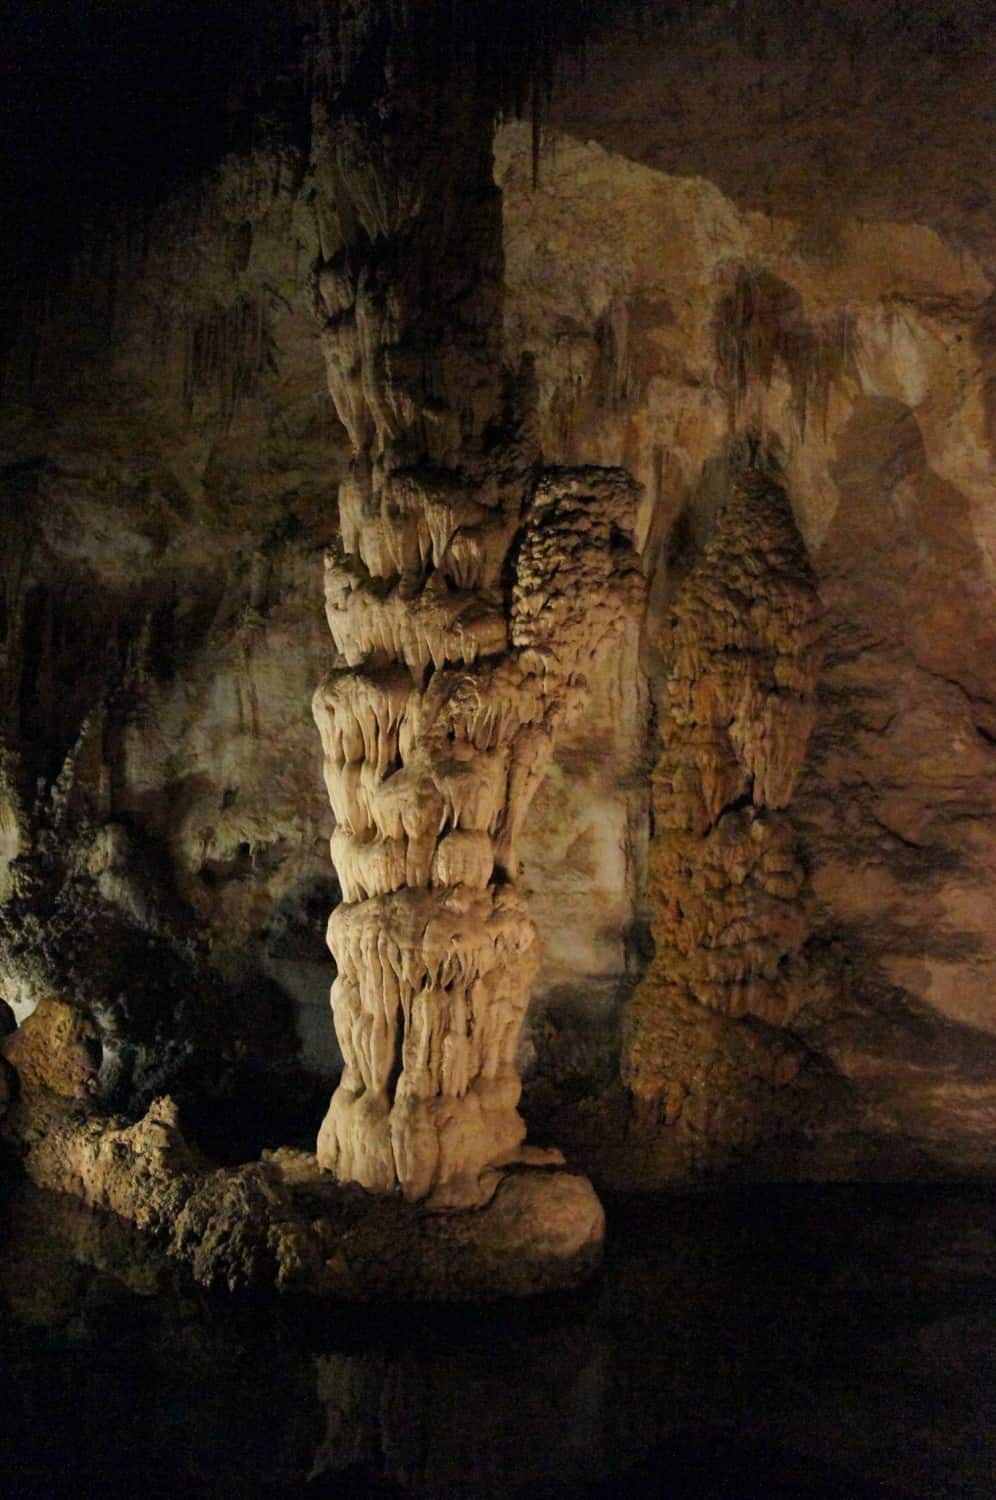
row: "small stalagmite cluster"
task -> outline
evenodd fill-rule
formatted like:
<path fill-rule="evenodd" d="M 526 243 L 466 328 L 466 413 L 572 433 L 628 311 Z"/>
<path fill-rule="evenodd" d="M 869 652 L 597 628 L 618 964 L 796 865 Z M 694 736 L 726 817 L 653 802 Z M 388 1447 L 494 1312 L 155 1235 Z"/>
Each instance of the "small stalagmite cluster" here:
<path fill-rule="evenodd" d="M 356 451 L 352 471 L 340 492 L 341 545 L 327 557 L 325 598 L 338 663 L 314 697 L 336 827 L 331 850 L 344 898 L 329 922 L 329 942 L 338 967 L 332 1001 L 345 1070 L 318 1138 L 318 1160 L 340 1179 L 448 1207 L 480 1204 L 493 1195 L 501 1166 L 523 1156 L 516 1049 L 538 958 L 538 936 L 517 886 L 516 837 L 550 758 L 557 726 L 582 698 L 588 669 L 638 602 L 642 585 L 631 537 L 637 488 L 622 470 L 538 471 L 539 453 L 529 425 L 529 371 L 507 383 L 501 367 L 501 212 L 491 164 L 491 115 L 477 97 L 428 95 L 413 61 L 361 28 L 346 53 L 360 70 L 368 49 L 386 46 L 392 57 L 371 71 L 386 92 L 376 109 L 347 83 L 320 122 L 323 244 L 314 284 L 331 394 Z"/>
<path fill-rule="evenodd" d="M 816 712 L 814 694 L 820 659 L 820 605 L 812 573 L 784 489 L 758 468 L 749 468 L 732 485 L 710 539 L 674 594 L 663 646 L 667 664 L 663 752 L 653 774 L 655 836 L 651 846 L 649 892 L 655 916 L 656 956 L 632 1003 L 627 1022 L 622 1072 L 644 1118 L 676 1127 L 689 1142 L 742 1143 L 759 1125 L 757 1096 L 788 1082 L 798 1066 L 791 1045 L 779 1046 L 778 1031 L 792 1021 L 804 1000 L 802 949 L 808 935 L 807 882 L 788 810 Z"/>

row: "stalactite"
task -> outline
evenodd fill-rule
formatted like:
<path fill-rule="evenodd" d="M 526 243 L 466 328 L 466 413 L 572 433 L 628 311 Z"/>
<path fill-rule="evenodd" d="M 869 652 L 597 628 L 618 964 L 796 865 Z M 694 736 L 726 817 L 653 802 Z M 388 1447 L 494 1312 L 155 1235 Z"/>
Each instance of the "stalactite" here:
<path fill-rule="evenodd" d="M 853 366 L 857 338 L 853 319 L 846 312 L 825 323 L 807 321 L 798 292 L 767 271 L 752 271 L 741 267 L 729 293 L 717 305 L 714 327 L 715 345 L 720 375 L 726 390 L 730 429 L 734 431 L 751 382 L 756 380 L 769 387 L 779 365 L 792 387 L 792 410 L 800 436 L 804 438 L 809 414 L 815 410 L 825 429 L 831 384 Z"/>

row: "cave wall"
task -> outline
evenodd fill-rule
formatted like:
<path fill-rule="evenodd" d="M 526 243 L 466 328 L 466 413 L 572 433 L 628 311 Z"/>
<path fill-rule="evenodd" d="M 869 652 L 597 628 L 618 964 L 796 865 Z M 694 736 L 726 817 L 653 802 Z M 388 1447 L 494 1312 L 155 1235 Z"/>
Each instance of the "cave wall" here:
<path fill-rule="evenodd" d="M 705 18 L 673 27 L 665 42 L 622 25 L 558 91 L 534 189 L 527 133 L 512 123 L 499 136 L 498 175 L 505 191 L 509 344 L 536 351 L 545 448 L 573 461 L 623 462 L 644 485 L 643 550 L 651 590 L 642 650 L 665 746 L 674 687 L 671 612 L 684 580 L 707 551 L 736 473 L 730 462 L 746 440 L 776 468 L 810 559 L 825 614 L 815 725 L 790 807 L 813 904 L 804 950 L 810 992 L 789 1032 L 804 1064 L 788 1095 L 720 1117 L 689 1122 L 685 1150 L 652 1152 L 651 1176 L 686 1170 L 689 1158 L 727 1160 L 742 1131 L 783 1115 L 806 1121 L 809 1146 L 793 1155 L 792 1171 L 988 1169 L 994 1086 L 992 868 L 994 662 L 992 381 L 993 199 L 983 171 L 993 146 L 991 34 L 971 7 L 932 13 L 919 32 L 887 7 L 861 13 L 810 7 L 782 18 L 744 6 L 739 34 Z M 748 1055 L 774 1042 L 754 1023 L 714 1047 L 718 1091 L 749 1071 Z M 652 884 L 640 911 L 662 936 Z M 783 1171 L 785 1157 L 775 1145 L 757 1159 Z M 803 61 L 793 26 L 806 18 Z M 700 1089 L 687 1060 L 682 1088 Z"/>
<path fill-rule="evenodd" d="M 622 1177 L 626 1129 L 594 1102 L 614 1088 L 624 1008 L 652 956 L 651 782 L 668 710 L 666 621 L 676 589 L 708 545 L 745 440 L 776 467 L 823 600 L 825 643 L 814 728 L 790 808 L 814 905 L 806 945 L 808 996 L 790 1025 L 802 1076 L 777 1103 L 777 1132 L 805 1123 L 806 1143 L 766 1147 L 770 1171 L 989 1168 L 996 1068 L 993 908 L 996 707 L 993 484 L 994 372 L 991 35 L 980 7 L 929 7 L 914 27 L 895 8 L 838 5 L 785 12 L 707 6 L 683 19 L 622 15 L 581 61 L 561 65 L 535 172 L 531 127 L 508 120 L 497 133 L 495 179 L 504 196 L 505 363 L 534 358 L 544 462 L 624 466 L 644 487 L 638 528 L 651 604 L 593 683 L 589 708 L 562 736 L 525 828 L 522 881 L 545 946 L 520 1055 L 530 1109 L 591 1159 L 614 1140 L 604 1171 Z M 22 1017 L 43 994 L 66 991 L 101 1011 L 107 1055 L 138 1038 L 129 1067 L 108 1062 L 109 1088 L 137 1103 L 199 1051 L 212 1056 L 210 1085 L 239 1062 L 335 1073 L 324 918 L 337 898 L 311 693 L 330 660 L 321 604 L 321 553 L 337 533 L 336 493 L 349 448 L 329 401 L 307 284 L 318 247 L 310 142 L 276 113 L 189 185 L 98 216 L 62 267 L 32 286 L 5 354 L 2 419 L 4 761 L 0 813 L 0 891 L 5 896 L 0 989 Z M 664 1126 L 640 1170 L 653 1179 L 687 1167 Z M 694 1160 L 729 1160 L 728 1131 L 706 1123 L 696 1134 Z"/>
<path fill-rule="evenodd" d="M 25 856 L 17 869 L 3 865 L 11 919 L 4 951 L 3 991 L 23 1016 L 43 994 L 69 988 L 84 1002 L 98 957 L 71 934 L 81 905 L 91 910 L 91 928 L 162 940 L 156 954 L 131 953 L 128 970 L 93 983 L 94 996 L 132 1033 L 135 986 L 149 990 L 140 1033 L 152 1053 L 225 1000 L 232 1045 L 292 1056 L 298 1038 L 314 1068 L 333 1070 L 338 1059 L 327 1017 L 328 959 L 320 929 L 337 889 L 327 856 L 327 814 L 309 698 L 329 652 L 317 599 L 323 546 L 336 534 L 335 488 L 347 452 L 324 385 L 322 359 L 300 287 L 315 246 L 313 218 L 300 202 L 301 157 L 278 139 L 264 150 L 230 155 L 191 187 L 156 204 L 117 208 L 89 233 L 64 277 L 51 275 L 25 307 L 4 367 L 4 548 L 5 854 Z M 49 919 L 38 934 L 25 930 L 17 899 L 30 879 L 51 885 Z M 170 953 L 184 970 L 156 994 L 157 971 Z M 220 983 L 200 995 L 206 964 Z"/>

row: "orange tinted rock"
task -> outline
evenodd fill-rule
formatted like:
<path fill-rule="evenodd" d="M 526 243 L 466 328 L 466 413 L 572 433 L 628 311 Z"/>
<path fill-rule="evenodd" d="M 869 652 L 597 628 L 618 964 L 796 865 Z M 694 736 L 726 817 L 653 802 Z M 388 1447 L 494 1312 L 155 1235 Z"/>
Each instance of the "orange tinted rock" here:
<path fill-rule="evenodd" d="M 85 1099 L 95 1092 L 101 1057 L 101 1047 L 98 1030 L 93 1022 L 85 1013 L 63 1001 L 49 997 L 40 1001 L 36 1009 L 3 1044 L 3 1053 L 16 1070 L 23 1090 L 43 1087 L 71 1099 Z"/>

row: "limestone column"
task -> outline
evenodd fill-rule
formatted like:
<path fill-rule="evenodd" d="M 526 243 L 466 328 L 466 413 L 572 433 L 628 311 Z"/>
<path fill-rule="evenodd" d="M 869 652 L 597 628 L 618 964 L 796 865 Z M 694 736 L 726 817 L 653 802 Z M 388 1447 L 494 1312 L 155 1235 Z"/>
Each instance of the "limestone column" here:
<path fill-rule="evenodd" d="M 512 381 L 501 365 L 501 201 L 492 176 L 493 103 L 483 89 L 453 73 L 446 88 L 413 45 L 414 8 L 406 25 L 380 24 L 359 12 L 343 26 L 338 84 L 316 114 L 316 180 L 322 251 L 314 282 L 330 391 L 355 448 L 352 472 L 339 491 L 341 546 L 326 558 L 326 606 L 339 663 L 314 698 L 335 822 L 332 851 L 344 898 L 329 922 L 329 942 L 339 970 L 331 998 L 345 1069 L 319 1136 L 318 1161 L 341 1179 L 451 1207 L 484 1202 L 523 1142 L 515 1052 L 538 958 L 537 935 L 517 886 L 516 836 L 550 757 L 557 724 L 583 697 L 585 669 L 639 597 L 640 582 L 630 538 L 635 487 L 621 471 L 540 472 L 529 420 L 529 372 Z"/>

